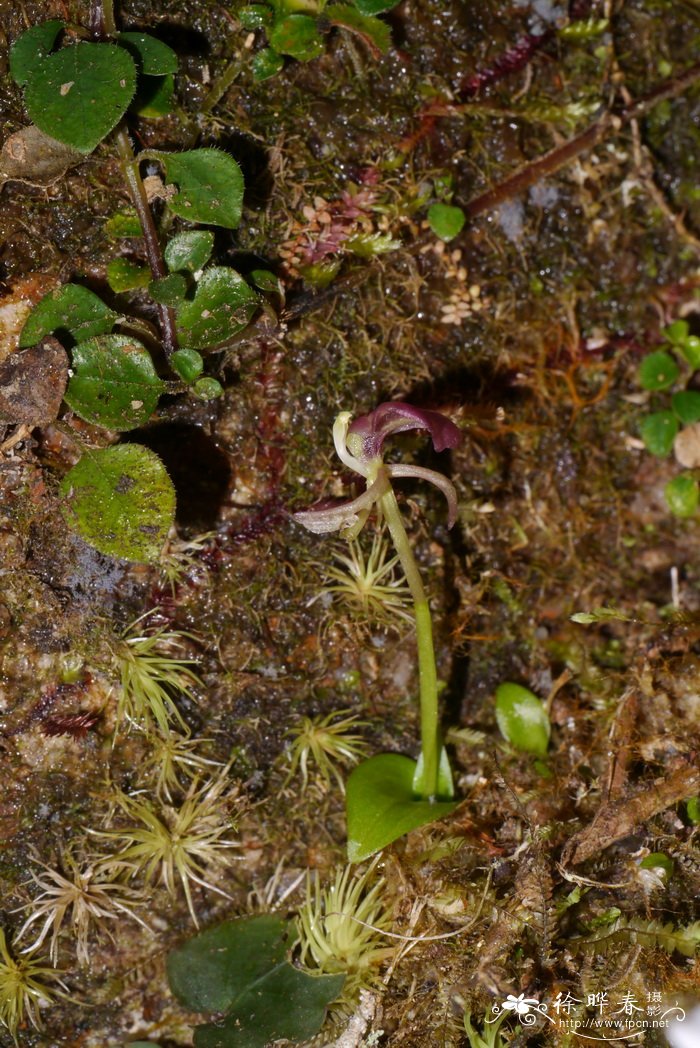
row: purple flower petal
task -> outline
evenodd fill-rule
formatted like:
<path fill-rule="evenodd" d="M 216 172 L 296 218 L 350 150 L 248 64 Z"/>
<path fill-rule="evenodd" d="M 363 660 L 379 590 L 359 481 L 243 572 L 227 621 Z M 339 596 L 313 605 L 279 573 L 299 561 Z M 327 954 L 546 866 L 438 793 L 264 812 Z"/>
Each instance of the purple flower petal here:
<path fill-rule="evenodd" d="M 448 528 L 452 528 L 457 519 L 458 503 L 456 489 L 450 480 L 439 472 L 419 466 L 398 464 L 396 465 L 389 465 L 385 467 L 391 477 L 414 477 L 425 480 L 439 488 L 445 496 L 448 504 Z"/>
<path fill-rule="evenodd" d="M 436 451 L 440 451 L 458 446 L 462 439 L 462 433 L 454 423 L 441 413 L 432 410 L 419 408 L 404 402 L 387 402 L 380 405 L 372 412 L 355 420 L 350 426 L 348 432 L 348 448 L 359 458 L 370 460 L 381 458 L 385 441 L 392 434 L 415 429 L 424 429 L 429 432 Z"/>
<path fill-rule="evenodd" d="M 293 514 L 294 519 L 311 531 L 317 534 L 323 534 L 352 528 L 358 521 L 363 511 L 368 511 L 388 489 L 387 474 L 383 474 L 364 492 L 357 498 L 322 508 L 301 511 Z"/>

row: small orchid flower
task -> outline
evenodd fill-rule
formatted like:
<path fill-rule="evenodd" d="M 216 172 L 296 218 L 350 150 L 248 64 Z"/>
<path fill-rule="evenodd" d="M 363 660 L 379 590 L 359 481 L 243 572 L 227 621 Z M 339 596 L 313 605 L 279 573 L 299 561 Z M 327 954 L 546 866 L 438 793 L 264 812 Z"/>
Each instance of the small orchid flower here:
<path fill-rule="evenodd" d="M 383 460 L 384 442 L 393 434 L 415 429 L 424 429 L 429 432 L 436 451 L 457 447 L 463 436 L 456 425 L 437 411 L 418 408 L 404 402 L 387 402 L 351 423 L 350 412 L 342 412 L 337 416 L 333 429 L 333 439 L 338 456 L 347 467 L 367 480 L 367 490 L 355 499 L 332 506 L 294 513 L 294 517 L 309 530 L 319 534 L 342 530 L 346 538 L 354 538 L 362 528 L 372 507 L 390 491 L 390 478 L 415 477 L 430 482 L 441 490 L 448 502 L 448 527 L 456 523 L 457 499 L 454 485 L 443 475 L 433 470 L 413 465 L 385 464 Z"/>

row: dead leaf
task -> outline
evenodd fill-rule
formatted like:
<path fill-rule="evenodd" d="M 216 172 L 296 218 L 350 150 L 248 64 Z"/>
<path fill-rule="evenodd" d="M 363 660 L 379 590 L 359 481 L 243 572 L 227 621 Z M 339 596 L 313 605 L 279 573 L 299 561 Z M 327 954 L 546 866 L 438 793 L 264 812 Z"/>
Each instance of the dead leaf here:
<path fill-rule="evenodd" d="M 83 154 L 49 136 L 34 125 L 30 125 L 12 134 L 4 143 L 0 152 L 0 188 L 8 181 L 20 181 L 37 186 L 48 186 L 62 176 L 68 169 L 86 159 Z"/>
<path fill-rule="evenodd" d="M 700 464 L 700 423 L 694 423 L 683 428 L 677 435 L 674 442 L 674 454 L 679 464 L 688 469 L 697 468 Z"/>
<path fill-rule="evenodd" d="M 69 363 L 67 353 L 56 339 L 49 337 L 36 345 L 12 354 L 0 365 L 0 420 L 5 423 L 39 425 L 46 424 L 54 420 L 58 414 L 67 383 Z"/>

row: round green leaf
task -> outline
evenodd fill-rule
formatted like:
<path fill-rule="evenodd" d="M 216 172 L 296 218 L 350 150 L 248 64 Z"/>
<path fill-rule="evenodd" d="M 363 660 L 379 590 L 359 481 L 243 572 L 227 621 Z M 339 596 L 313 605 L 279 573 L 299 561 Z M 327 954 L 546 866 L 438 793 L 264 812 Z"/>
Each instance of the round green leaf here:
<path fill-rule="evenodd" d="M 135 428 L 147 422 L 155 409 L 159 397 L 166 387 L 156 373 L 149 353 L 138 341 L 125 335 L 114 334 L 101 336 L 78 344 L 73 349 L 73 373 L 65 395 L 65 400 L 74 411 L 87 421 L 116 430 Z"/>
<path fill-rule="evenodd" d="M 176 72 L 178 67 L 178 59 L 176 54 L 170 47 L 151 35 L 144 33 L 129 31 L 119 33 L 118 39 L 120 44 L 127 49 L 135 60 L 141 72 L 147 76 L 160 76 Z"/>
<path fill-rule="evenodd" d="M 254 80 L 259 81 L 263 81 L 277 75 L 282 69 L 284 65 L 284 60 L 280 54 L 271 48 L 265 48 L 255 54 L 252 61 L 252 68 Z"/>
<path fill-rule="evenodd" d="M 681 422 L 685 424 L 691 424 L 700 420 L 700 392 L 690 391 L 683 391 L 673 395 L 672 400 L 672 409 Z"/>
<path fill-rule="evenodd" d="M 107 235 L 113 239 L 138 237 L 142 235 L 142 229 L 136 212 L 132 209 L 128 209 L 120 212 L 115 212 L 107 221 L 104 228 Z"/>
<path fill-rule="evenodd" d="M 167 276 L 151 282 L 149 285 L 149 292 L 154 300 L 160 304 L 169 306 L 173 306 L 184 300 L 188 290 L 188 285 L 186 280 L 181 273 L 172 273 Z"/>
<path fill-rule="evenodd" d="M 194 382 L 201 374 L 203 370 L 203 360 L 201 355 L 195 350 L 185 348 L 176 351 L 170 358 L 169 363 L 179 376 L 186 382 Z"/>
<path fill-rule="evenodd" d="M 400 0 L 354 0 L 355 7 L 363 14 L 368 15 L 375 15 L 390 10 L 398 4 Z"/>
<path fill-rule="evenodd" d="M 64 23 L 58 20 L 49 20 L 27 30 L 19 36 L 13 45 L 10 52 L 10 71 L 14 79 L 19 86 L 24 86 L 35 68 L 51 51 L 60 32 L 65 28 Z"/>
<path fill-rule="evenodd" d="M 700 500 L 700 489 L 698 482 L 691 473 L 680 473 L 665 485 L 664 492 L 664 497 L 671 512 L 677 517 L 686 518 L 693 516 L 697 511 Z"/>
<path fill-rule="evenodd" d="M 674 864 L 672 859 L 664 853 L 650 853 L 641 860 L 639 868 L 660 870 L 663 879 L 667 880 L 673 875 L 674 869 Z"/>
<path fill-rule="evenodd" d="M 36 305 L 29 315 L 21 333 L 19 345 L 23 347 L 34 345 L 47 335 L 55 332 L 60 335 L 65 331 L 77 342 L 111 331 L 119 315 L 107 307 L 101 299 L 87 288 L 74 284 L 67 284 L 46 296 Z"/>
<path fill-rule="evenodd" d="M 278 53 L 290 55 L 300 61 L 309 61 L 321 55 L 324 51 L 324 42 L 318 30 L 316 19 L 308 15 L 300 14 L 291 14 L 275 23 L 269 37 L 270 46 Z"/>
<path fill-rule="evenodd" d="M 177 326 L 183 343 L 192 348 L 201 349 L 222 343 L 243 329 L 248 323 L 258 304 L 258 297 L 238 273 L 229 267 L 210 267 L 203 275 L 197 286 L 194 299 L 183 303 L 178 309 Z"/>
<path fill-rule="evenodd" d="M 686 320 L 680 319 L 668 325 L 662 329 L 662 335 L 672 344 L 676 346 L 682 346 L 688 338 L 689 332 L 689 325 Z"/>
<path fill-rule="evenodd" d="M 120 120 L 134 95 L 136 83 L 136 69 L 133 60 L 125 49 L 112 44 L 81 42 L 47 57 L 32 70 L 27 81 L 25 100 L 30 119 L 44 132 L 83 153 L 90 153 Z"/>
<path fill-rule="evenodd" d="M 641 363 L 638 373 L 638 379 L 642 388 L 649 390 L 663 390 L 669 388 L 677 379 L 679 375 L 679 368 L 675 361 L 668 353 L 659 350 L 648 355 Z"/>
<path fill-rule="evenodd" d="M 111 289 L 116 293 L 122 293 L 148 286 L 151 279 L 151 272 L 148 267 L 134 263 L 124 258 L 117 258 L 109 262 L 106 268 L 107 281 Z"/>
<path fill-rule="evenodd" d="M 168 182 L 176 184 L 179 191 L 168 200 L 168 206 L 173 213 L 194 223 L 207 223 L 233 229 L 240 223 L 244 186 L 243 175 L 237 162 L 226 153 L 212 148 L 204 148 L 178 153 L 152 152 L 148 155 L 163 164 Z"/>
<path fill-rule="evenodd" d="M 692 797 L 686 801 L 686 813 L 689 820 L 695 824 L 700 824 L 700 797 Z"/>
<path fill-rule="evenodd" d="M 549 718 L 543 703 L 531 690 L 514 683 L 503 683 L 496 691 L 496 718 L 501 735 L 515 748 L 541 757 L 546 755 L 551 731 Z"/>
<path fill-rule="evenodd" d="M 449 241 L 455 238 L 461 231 L 465 223 L 465 213 L 461 208 L 444 204 L 436 203 L 429 208 L 427 217 L 429 225 L 433 233 L 444 241 Z"/>
<path fill-rule="evenodd" d="M 689 365 L 695 369 L 700 368 L 700 337 L 691 334 L 679 348 L 682 355 Z"/>
<path fill-rule="evenodd" d="M 124 444 L 87 452 L 66 476 L 60 486 L 65 519 L 88 543 L 103 553 L 135 562 L 150 563 L 158 560 L 174 519 L 175 509 L 175 490 L 163 464 L 156 454 L 138 444 Z"/>
<path fill-rule="evenodd" d="M 214 246 L 214 234 L 207 230 L 194 230 L 180 233 L 173 237 L 167 244 L 164 251 L 164 257 L 168 267 L 171 272 L 186 270 L 194 272 L 203 268 L 209 260 Z"/>
<path fill-rule="evenodd" d="M 195 394 L 204 400 L 215 399 L 223 394 L 223 387 L 216 379 L 209 377 L 204 377 L 195 382 L 194 387 Z"/>
<path fill-rule="evenodd" d="M 669 411 L 661 411 L 645 416 L 640 425 L 640 435 L 646 447 L 651 453 L 660 457 L 664 457 L 669 454 L 672 449 L 674 440 L 678 430 L 678 421 L 673 413 Z"/>
<path fill-rule="evenodd" d="M 243 28 L 249 31 L 266 28 L 271 25 L 273 18 L 273 11 L 267 5 L 261 4 L 253 4 L 242 8 L 238 12 L 238 18 Z"/>

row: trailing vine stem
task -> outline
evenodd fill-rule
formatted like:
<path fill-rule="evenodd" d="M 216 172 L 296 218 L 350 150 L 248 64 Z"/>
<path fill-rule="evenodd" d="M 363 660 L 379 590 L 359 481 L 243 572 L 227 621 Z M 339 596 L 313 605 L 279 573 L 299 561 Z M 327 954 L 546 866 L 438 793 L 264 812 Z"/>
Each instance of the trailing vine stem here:
<path fill-rule="evenodd" d="M 147 195 L 141 175 L 138 156 L 134 154 L 131 138 L 123 120 L 114 131 L 115 141 L 124 179 L 139 220 L 145 245 L 148 264 L 154 281 L 167 276 L 167 269 Z M 91 9 L 91 24 L 93 36 L 102 40 L 112 38 L 117 31 L 113 0 L 95 0 Z M 167 359 L 178 349 L 178 342 L 174 310 L 159 303 L 157 307 L 160 322 L 163 348 Z"/>

